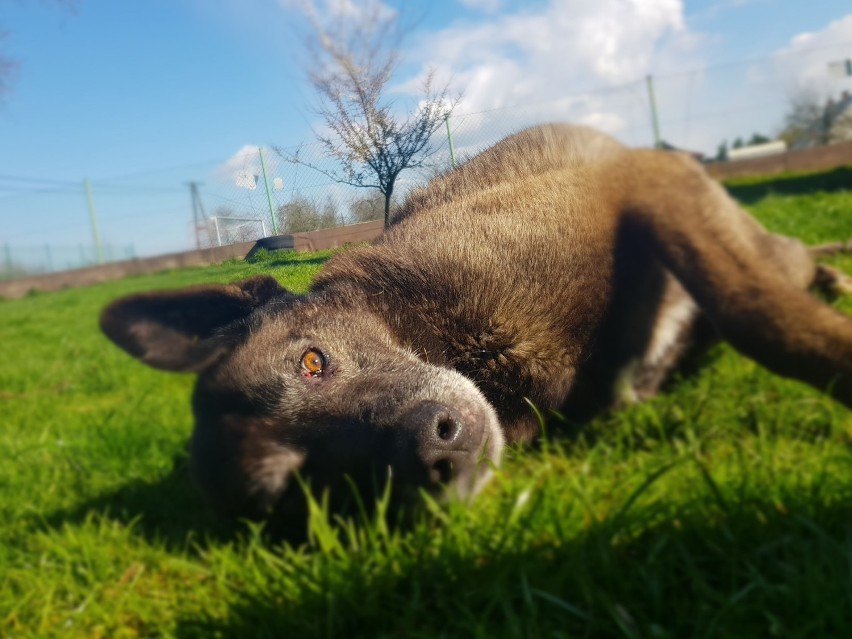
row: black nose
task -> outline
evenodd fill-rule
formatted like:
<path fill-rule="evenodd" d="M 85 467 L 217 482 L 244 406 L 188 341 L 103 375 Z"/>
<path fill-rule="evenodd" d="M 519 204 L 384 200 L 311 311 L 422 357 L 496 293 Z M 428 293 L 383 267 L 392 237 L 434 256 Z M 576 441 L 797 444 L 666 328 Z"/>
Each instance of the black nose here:
<path fill-rule="evenodd" d="M 420 476 L 418 483 L 426 485 L 455 483 L 469 484 L 475 477 L 485 429 L 484 420 L 464 414 L 459 410 L 434 401 L 421 401 L 411 407 L 401 416 L 397 432 L 397 445 L 403 448 L 399 451 L 413 463 L 412 471 Z M 414 479 L 406 469 L 397 467 L 403 476 L 408 475 Z"/>

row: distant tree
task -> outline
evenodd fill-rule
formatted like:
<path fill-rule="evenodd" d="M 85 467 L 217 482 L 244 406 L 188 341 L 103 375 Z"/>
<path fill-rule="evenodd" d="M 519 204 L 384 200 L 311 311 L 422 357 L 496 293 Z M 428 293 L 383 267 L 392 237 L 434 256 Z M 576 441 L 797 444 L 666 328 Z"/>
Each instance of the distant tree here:
<path fill-rule="evenodd" d="M 339 219 L 333 201 L 328 197 L 323 206 L 319 206 L 317 202 L 301 195 L 297 195 L 278 209 L 277 216 L 280 229 L 285 234 L 311 231 L 326 228 L 331 228 L 339 225 Z"/>
<path fill-rule="evenodd" d="M 308 79 L 318 98 L 317 111 L 325 127 L 316 136 L 325 153 L 335 161 L 336 168 L 328 169 L 299 158 L 298 154 L 281 154 L 287 159 L 312 167 L 338 182 L 354 186 L 377 189 L 384 197 L 383 211 L 385 226 L 390 224 L 391 202 L 399 175 L 404 170 L 422 166 L 434 150 L 430 144 L 431 137 L 457 105 L 460 98 L 451 96 L 447 85 L 437 89 L 433 72 L 427 73 L 421 89 L 421 98 L 416 106 L 403 113 L 387 95 L 389 83 L 399 64 L 403 31 L 398 27 L 398 14 L 377 0 L 358 2 L 339 0 L 337 8 L 322 21 L 311 3 L 304 8 L 312 29 L 308 44 L 311 63 Z"/>
<path fill-rule="evenodd" d="M 790 99 L 790 109 L 785 117 L 784 126 L 778 137 L 786 142 L 789 147 L 801 147 L 823 145 L 829 143 L 832 120 L 828 104 L 823 104 L 818 94 L 813 91 L 801 90 Z"/>
<path fill-rule="evenodd" d="M 764 144 L 771 142 L 770 138 L 761 134 L 753 133 L 751 137 L 746 144 L 746 146 L 752 146 Z"/>
<path fill-rule="evenodd" d="M 737 137 L 733 142 L 731 148 L 735 149 L 739 149 L 744 148 L 745 144 L 742 139 L 743 138 Z"/>
<path fill-rule="evenodd" d="M 829 134 L 829 143 L 834 143 L 852 140 L 852 104 L 844 109 L 833 121 Z"/>
<path fill-rule="evenodd" d="M 728 148 L 727 141 L 723 141 L 719 146 L 717 150 L 717 153 L 714 159 L 721 162 L 728 160 Z"/>
<path fill-rule="evenodd" d="M 351 215 L 353 222 L 358 223 L 383 219 L 385 198 L 380 192 L 375 194 L 355 199 L 352 204 L 351 209 Z M 393 210 L 393 202 L 390 209 Z"/>

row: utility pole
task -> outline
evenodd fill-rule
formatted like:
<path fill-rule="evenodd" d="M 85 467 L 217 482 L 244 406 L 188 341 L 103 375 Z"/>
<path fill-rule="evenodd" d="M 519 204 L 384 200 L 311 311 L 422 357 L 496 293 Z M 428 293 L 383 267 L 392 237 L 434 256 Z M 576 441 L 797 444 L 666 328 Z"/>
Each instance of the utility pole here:
<path fill-rule="evenodd" d="M 191 201 L 193 213 L 194 224 L 196 243 L 197 248 L 201 249 L 200 231 L 202 227 L 207 231 L 209 237 L 209 228 L 207 222 L 207 218 L 200 195 L 198 187 L 202 184 L 198 182 L 191 181 L 187 183 L 190 189 Z"/>
<path fill-rule="evenodd" d="M 451 163 L 452 168 L 456 168 L 456 162 L 454 148 L 454 144 L 449 121 L 450 115 L 449 113 L 444 116 L 447 133 Z"/>
<path fill-rule="evenodd" d="M 273 206 L 270 191 L 266 168 L 263 154 L 262 147 L 258 146 L 258 150 L 262 171 L 270 216 L 273 235 L 277 235 L 277 228 Z"/>
<path fill-rule="evenodd" d="M 87 200 L 87 205 L 90 221 L 92 233 L 98 264 L 104 263 L 103 250 L 97 224 L 96 216 L 90 184 L 88 179 L 84 179 L 83 184 Z"/>
<path fill-rule="evenodd" d="M 5 246 L 6 272 L 7 277 L 12 278 L 14 271 L 14 265 L 11 248 L 8 242 Z"/>
<path fill-rule="evenodd" d="M 646 76 L 646 80 L 651 112 L 653 132 L 654 136 L 654 144 L 655 148 L 662 148 L 662 141 L 660 132 L 654 88 L 652 76 L 650 74 Z"/>

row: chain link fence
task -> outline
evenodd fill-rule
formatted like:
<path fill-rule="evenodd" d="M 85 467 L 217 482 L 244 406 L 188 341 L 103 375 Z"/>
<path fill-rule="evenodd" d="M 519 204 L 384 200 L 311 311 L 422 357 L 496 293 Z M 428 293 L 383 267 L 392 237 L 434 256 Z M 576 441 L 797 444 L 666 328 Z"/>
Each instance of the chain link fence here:
<path fill-rule="evenodd" d="M 335 167 L 315 142 L 297 146 L 245 145 L 229 158 L 93 181 L 88 201 L 83 184 L 56 181 L 48 174 L 15 180 L 0 175 L 0 219 L 16 221 L 0 231 L 0 278 L 66 269 L 104 261 L 248 241 L 272 234 L 294 233 L 383 218 L 384 200 L 376 190 L 342 185 L 328 177 Z M 850 106 L 826 140 L 852 139 L 852 76 L 843 71 L 852 67 L 841 63 L 852 58 L 852 43 L 818 49 L 787 52 L 763 59 L 650 78 L 615 86 L 487 110 L 477 109 L 477 97 L 467 98 L 434 134 L 431 154 L 422 168 L 403 172 L 398 179 L 394 199 L 399 202 L 412 187 L 474 155 L 512 132 L 543 122 L 575 122 L 606 130 L 630 146 L 668 146 L 690 151 L 711 161 L 721 157 L 722 148 L 735 147 L 756 136 L 774 139 L 784 130 L 797 103 L 809 100 L 820 115 L 846 101 Z M 62 214 L 51 230 L 68 236 L 67 246 L 45 246 L 43 219 L 59 210 Z"/>
<path fill-rule="evenodd" d="M 100 263 L 132 259 L 136 256 L 133 244 L 121 245 L 102 244 L 99 251 L 94 246 L 81 244 L 76 246 L 48 244 L 14 246 L 7 243 L 2 250 L 0 269 L 0 280 L 11 279 L 96 265 Z"/>

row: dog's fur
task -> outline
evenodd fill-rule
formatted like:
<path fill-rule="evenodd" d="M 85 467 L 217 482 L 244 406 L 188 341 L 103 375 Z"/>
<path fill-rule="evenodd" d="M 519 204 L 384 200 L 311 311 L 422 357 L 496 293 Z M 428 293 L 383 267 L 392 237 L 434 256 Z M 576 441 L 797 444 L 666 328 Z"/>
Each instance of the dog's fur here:
<path fill-rule="evenodd" d="M 818 273 L 805 246 L 796 240 L 767 233 L 688 157 L 666 152 L 627 149 L 609 137 L 585 128 L 554 124 L 530 129 L 508 138 L 409 197 L 394 225 L 373 244 L 334 255 L 306 295 L 293 295 L 267 276 L 232 284 L 135 295 L 114 302 L 102 313 L 102 328 L 111 339 L 145 363 L 164 369 L 199 373 L 192 402 L 197 422 L 190 446 L 193 473 L 209 499 L 227 513 L 280 515 L 299 509 L 297 473 L 315 488 L 343 492 L 346 481 L 371 495 L 391 470 L 395 491 L 452 485 L 461 494 L 475 493 L 507 441 L 528 441 L 539 429 L 529 404 L 581 417 L 613 403 L 652 395 L 690 347 L 703 346 L 720 336 L 748 356 L 781 375 L 798 378 L 852 406 L 852 322 L 805 291 Z M 320 358 L 322 369 L 317 375 L 302 358 L 307 353 Z"/>

